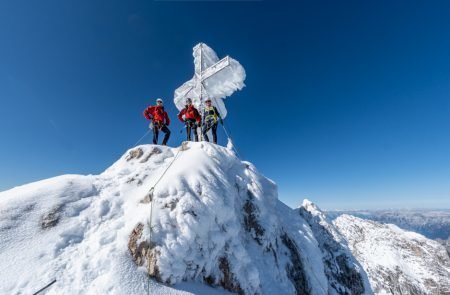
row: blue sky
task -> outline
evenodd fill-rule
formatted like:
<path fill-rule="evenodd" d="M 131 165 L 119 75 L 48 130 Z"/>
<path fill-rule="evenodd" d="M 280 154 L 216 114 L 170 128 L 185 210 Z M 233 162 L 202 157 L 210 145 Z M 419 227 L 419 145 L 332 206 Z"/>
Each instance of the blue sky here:
<path fill-rule="evenodd" d="M 199 1 L 0 1 L 0 190 L 37 180 L 68 173 L 93 174 L 102 172 L 146 132 L 147 124 L 141 113 L 157 97 L 164 98 L 173 123 L 170 145 L 178 147 L 183 137 L 179 132 L 183 125 L 175 120 L 176 110 L 172 102 L 173 91 L 193 75 L 192 47 L 201 40 L 215 49 L 221 58 L 227 54 L 240 61 L 247 71 L 246 89 L 227 99 L 228 112 L 227 123 L 243 158 L 254 163 L 260 171 L 278 183 L 280 200 L 296 207 L 303 198 L 309 198 L 323 208 L 450 208 L 450 57 L 450 2 L 372 1 Z M 219 142 L 225 144 L 224 133 L 219 129 Z"/>

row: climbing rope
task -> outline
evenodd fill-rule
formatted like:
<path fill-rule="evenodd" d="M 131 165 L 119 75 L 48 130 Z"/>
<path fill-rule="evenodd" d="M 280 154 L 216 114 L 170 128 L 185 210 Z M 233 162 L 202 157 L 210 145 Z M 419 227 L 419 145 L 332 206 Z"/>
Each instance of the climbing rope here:
<path fill-rule="evenodd" d="M 56 282 L 56 279 L 54 279 L 54 280 L 36 292 L 32 294 L 35 295 L 36 295 L 40 293 L 52 285 Z"/>
<path fill-rule="evenodd" d="M 233 140 L 231 136 L 231 132 L 228 132 L 226 127 L 225 126 L 225 121 L 222 125 L 222 126 L 227 137 L 232 143 L 232 147 L 235 152 L 237 157 L 241 160 L 242 160 L 242 158 L 236 146 L 235 145 Z M 262 189 L 260 185 L 255 181 L 256 182 L 253 182 L 256 186 L 262 195 L 263 194 L 264 194 Z M 249 170 L 255 174 L 257 173 L 253 170 L 249 168 L 247 169 Z"/>
<path fill-rule="evenodd" d="M 160 176 L 154 184 L 149 190 L 146 196 L 148 196 L 150 200 L 150 206 L 149 227 L 149 244 L 151 247 L 152 235 L 152 224 L 153 206 L 154 200 L 153 195 L 155 188 L 157 185 L 162 179 L 167 172 L 177 159 L 178 159 L 181 152 L 185 150 L 187 143 L 188 142 L 183 142 L 181 147 L 178 150 L 173 159 Z M 150 276 L 148 282 L 147 294 L 149 294 L 150 286 Z"/>
<path fill-rule="evenodd" d="M 133 146 L 134 147 L 138 145 L 148 134 L 148 133 L 152 131 L 150 128 Z"/>
<path fill-rule="evenodd" d="M 179 156 L 186 146 L 187 142 L 183 142 L 181 147 L 179 148 L 172 161 L 166 168 L 160 176 L 155 183 L 149 190 L 146 196 L 150 197 L 150 204 L 149 227 L 149 243 L 151 246 L 152 234 L 152 228 L 153 206 L 154 200 L 153 195 L 156 187 L 158 183 L 159 183 L 170 168 L 179 157 Z M 226 136 L 232 143 L 232 147 L 236 154 L 239 159 L 242 159 L 240 154 L 231 136 L 231 132 L 228 131 L 224 121 L 222 126 Z M 312 274 L 314 278 L 317 282 L 320 288 L 323 290 L 324 294 L 327 294 L 326 290 L 324 289 L 319 280 L 310 266 L 308 265 Z M 150 128 L 134 145 L 135 146 L 143 140 L 151 130 Z M 44 290 L 57 281 L 55 280 L 34 294 L 37 294 Z M 263 194 L 263 191 L 259 184 L 255 181 L 253 182 L 260 192 Z M 150 294 L 150 277 L 147 286 L 147 294 Z M 252 172 L 255 173 L 252 169 L 248 169 Z M 308 262 L 310 260 L 307 258 Z"/>

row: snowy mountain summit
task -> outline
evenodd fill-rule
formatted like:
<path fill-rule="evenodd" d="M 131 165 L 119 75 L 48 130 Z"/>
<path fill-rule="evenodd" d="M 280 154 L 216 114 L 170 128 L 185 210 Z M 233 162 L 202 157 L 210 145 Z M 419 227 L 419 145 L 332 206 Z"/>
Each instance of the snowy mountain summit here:
<path fill-rule="evenodd" d="M 231 149 L 204 142 L 199 143 L 189 142 L 178 148 L 151 145 L 142 145 L 129 150 L 115 163 L 100 175 L 92 176 L 66 175 L 22 186 L 0 193 L 0 294 L 31 294 L 53 281 L 46 294 L 221 294 L 233 293 L 246 294 L 373 294 L 372 276 L 376 275 L 368 265 L 362 254 L 355 249 L 353 236 L 329 221 L 313 203 L 305 201 L 302 207 L 294 210 L 278 201 L 276 184 L 260 174 L 252 164 L 238 159 Z M 424 271 L 433 266 L 422 266 Z M 449 259 L 442 256 L 443 263 Z"/>

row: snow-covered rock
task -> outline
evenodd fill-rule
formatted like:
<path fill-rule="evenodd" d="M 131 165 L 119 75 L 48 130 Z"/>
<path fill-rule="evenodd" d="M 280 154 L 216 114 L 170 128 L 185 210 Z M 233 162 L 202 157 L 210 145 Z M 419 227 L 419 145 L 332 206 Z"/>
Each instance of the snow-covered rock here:
<path fill-rule="evenodd" d="M 144 294 L 148 291 L 152 294 L 190 294 L 199 292 L 205 294 L 222 294 L 226 292 L 195 283 L 180 283 L 175 288 L 157 283 L 149 279 L 145 269 L 137 267 L 128 248 L 130 234 L 139 222 L 147 223 L 149 212 L 149 204 L 141 202 L 148 190 L 175 156 L 177 149 L 147 145 L 130 150 L 113 165 L 100 175 L 92 176 L 66 175 L 32 183 L 0 193 L 0 294 L 32 294 L 54 280 L 54 284 L 46 290 L 50 294 Z M 177 181 L 185 181 L 191 169 L 187 166 L 180 169 L 186 173 L 186 178 Z M 165 193 L 167 186 L 161 185 L 157 194 Z M 175 176 L 168 174 L 165 182 L 170 183 Z M 184 165 L 181 158 L 179 165 Z"/>
<path fill-rule="evenodd" d="M 65 175 L 29 184 L 0 193 L 0 294 L 32 294 L 49 283 L 55 282 L 46 290 L 47 294 L 220 294 L 238 293 L 245 294 L 372 294 L 367 277 L 376 288 L 388 280 L 372 261 L 370 248 L 357 248 L 363 242 L 378 244 L 373 241 L 361 241 L 359 234 L 366 230 L 360 220 L 353 221 L 358 230 L 353 229 L 352 221 L 344 228 L 337 218 L 334 226 L 313 203 L 307 201 L 297 211 L 278 201 L 276 184 L 258 172 L 252 164 L 238 159 L 231 149 L 204 142 L 196 143 L 190 142 L 176 148 L 152 145 L 144 145 L 131 149 L 100 175 Z M 407 258 L 395 260 L 401 272 L 395 272 L 402 284 L 423 282 L 423 288 L 433 286 L 430 282 L 445 282 L 444 275 L 448 275 L 448 260 L 427 240 L 390 228 L 377 239 L 384 242 L 380 244 L 396 256 L 398 245 L 412 245 Z M 421 254 L 424 261 L 416 271 L 408 261 Z M 369 223 L 367 236 L 371 235 L 373 225 Z M 428 268 L 428 263 L 434 263 L 435 272 Z M 433 261 L 430 253 L 439 253 Z"/>
<path fill-rule="evenodd" d="M 394 225 L 379 223 L 344 214 L 333 221 L 338 230 L 346 239 L 353 254 L 366 271 L 375 294 L 450 294 L 450 259 L 444 248 L 436 242 L 416 233 L 403 230 Z"/>
<path fill-rule="evenodd" d="M 102 174 L 94 176 L 66 175 L 22 186 L 0 193 L 0 294 L 32 293 L 56 279 L 55 283 L 46 290 L 49 294 L 140 294 L 149 291 L 153 294 L 211 294 L 227 292 L 254 294 L 326 294 L 329 287 L 317 242 L 308 224 L 290 208 L 278 201 L 276 184 L 261 175 L 251 163 L 240 161 L 230 149 L 207 143 L 189 143 L 179 148 L 145 145 L 130 150 Z"/>
<path fill-rule="evenodd" d="M 331 266 L 324 269 L 330 285 L 330 290 L 335 290 L 337 294 L 373 294 L 371 287 L 366 274 L 361 266 L 353 256 L 349 249 L 345 239 L 338 231 L 332 223 L 320 209 L 315 204 L 308 200 L 304 200 L 302 206 L 297 209 L 298 213 L 307 221 L 313 231 L 315 239 L 318 241 L 322 254 L 322 259 L 325 265 Z"/>

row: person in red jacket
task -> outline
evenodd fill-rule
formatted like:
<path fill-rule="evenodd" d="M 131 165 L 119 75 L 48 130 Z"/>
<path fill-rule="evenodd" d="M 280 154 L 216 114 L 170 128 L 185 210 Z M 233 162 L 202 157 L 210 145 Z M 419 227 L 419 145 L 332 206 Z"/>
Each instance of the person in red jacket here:
<path fill-rule="evenodd" d="M 171 133 L 167 126 L 170 124 L 170 120 L 166 111 L 164 109 L 163 100 L 159 98 L 156 101 L 156 106 L 150 106 L 145 109 L 143 114 L 145 118 L 152 121 L 150 127 L 153 132 L 153 144 L 157 144 L 158 141 L 159 131 L 160 130 L 165 133 L 164 139 L 163 140 L 162 145 L 166 145 Z"/>
<path fill-rule="evenodd" d="M 201 117 L 198 111 L 194 106 L 192 103 L 192 99 L 191 98 L 187 98 L 185 108 L 180 111 L 178 115 L 179 120 L 185 123 L 186 124 L 187 140 L 191 142 L 191 130 L 193 130 L 196 143 L 197 141 L 198 143 L 198 136 L 197 127 L 202 125 L 201 124 Z"/>

